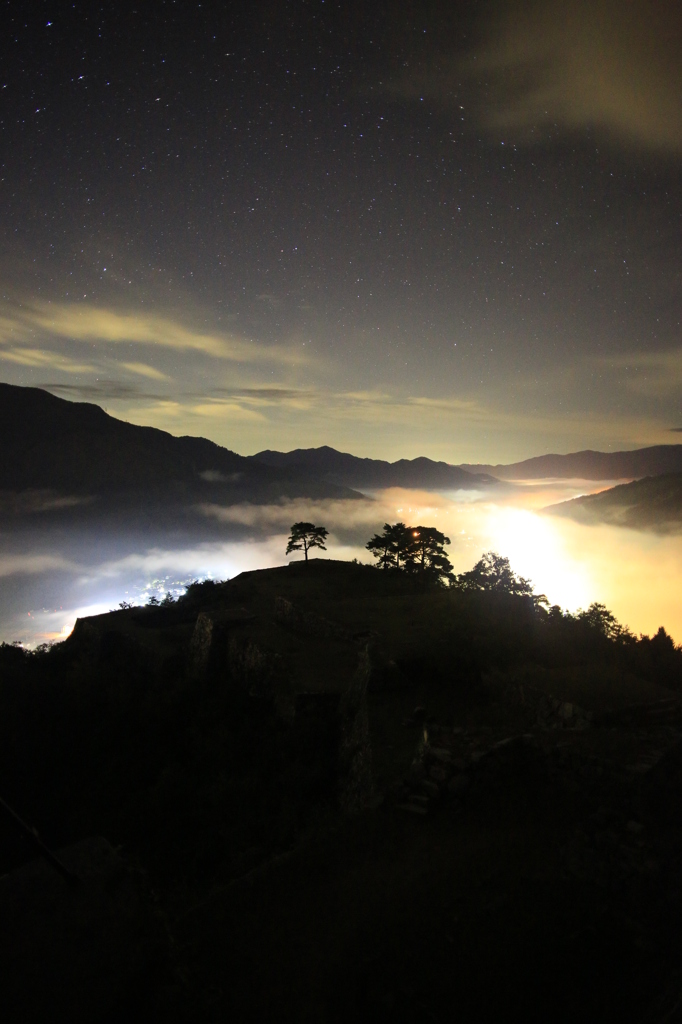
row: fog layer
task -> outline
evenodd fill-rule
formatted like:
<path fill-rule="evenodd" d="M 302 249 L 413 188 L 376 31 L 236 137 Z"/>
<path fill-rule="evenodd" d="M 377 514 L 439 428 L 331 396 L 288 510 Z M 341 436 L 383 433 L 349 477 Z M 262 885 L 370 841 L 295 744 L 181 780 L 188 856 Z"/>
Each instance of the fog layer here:
<path fill-rule="evenodd" d="M 532 581 L 537 592 L 545 594 L 550 602 L 572 611 L 600 600 L 636 633 L 652 633 L 662 624 L 678 642 L 682 641 L 682 538 L 601 525 L 589 526 L 543 514 L 540 509 L 554 502 L 606 487 L 610 482 L 534 482 L 511 485 L 505 494 L 444 493 L 391 489 L 368 495 L 366 501 L 288 501 L 272 505 L 202 506 L 202 527 L 194 537 L 183 531 L 155 536 L 153 530 L 128 534 L 121 526 L 106 532 L 80 523 L 78 528 L 40 526 L 30 531 L 0 535 L 0 640 L 36 644 L 66 637 L 77 617 L 106 611 L 122 602 L 145 603 L 151 596 L 178 595 L 193 578 L 229 579 L 243 571 L 286 564 L 285 549 L 289 527 L 294 521 L 307 520 L 327 527 L 330 534 L 323 557 L 372 561 L 364 544 L 387 521 L 436 526 L 452 540 L 448 552 L 456 573 L 471 568 L 483 551 L 492 550 L 509 557 L 514 570 Z"/>

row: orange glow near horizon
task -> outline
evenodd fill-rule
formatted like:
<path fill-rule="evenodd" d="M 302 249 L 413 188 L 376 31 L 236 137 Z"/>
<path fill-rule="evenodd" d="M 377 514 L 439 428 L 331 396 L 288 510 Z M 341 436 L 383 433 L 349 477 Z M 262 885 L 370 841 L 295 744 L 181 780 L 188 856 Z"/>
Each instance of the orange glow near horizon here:
<path fill-rule="evenodd" d="M 437 495 L 415 492 L 395 494 L 394 514 L 423 521 L 435 520 L 454 540 L 447 552 L 457 574 L 470 568 L 485 550 L 493 550 L 509 558 L 514 571 L 531 581 L 536 591 L 569 611 L 588 607 L 594 600 L 604 603 L 632 632 L 651 634 L 663 625 L 679 644 L 682 640 L 682 535 L 663 535 L 603 525 L 586 526 L 564 518 L 541 514 L 541 508 L 587 491 L 603 490 L 609 484 L 579 481 L 543 484 L 533 482 L 506 500 L 467 503 L 441 499 Z"/>

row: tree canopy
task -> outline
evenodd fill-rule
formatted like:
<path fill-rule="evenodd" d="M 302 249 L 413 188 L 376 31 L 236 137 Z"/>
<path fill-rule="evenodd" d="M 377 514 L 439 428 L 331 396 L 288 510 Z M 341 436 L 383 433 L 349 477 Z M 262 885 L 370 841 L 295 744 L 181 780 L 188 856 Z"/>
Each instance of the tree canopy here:
<path fill-rule="evenodd" d="M 602 603 L 593 602 L 588 609 L 577 612 L 577 620 L 593 629 L 598 633 L 610 640 L 623 641 L 633 636 L 628 629 L 620 624 L 614 615 Z"/>
<path fill-rule="evenodd" d="M 308 559 L 308 551 L 313 548 L 318 548 L 326 551 L 325 541 L 328 535 L 327 529 L 321 526 L 319 527 L 307 522 L 299 522 L 292 525 L 290 535 L 285 553 L 288 555 L 294 551 L 303 550 L 306 562 Z"/>
<path fill-rule="evenodd" d="M 384 571 L 391 568 L 417 574 L 441 582 L 452 575 L 452 567 L 444 550 L 444 544 L 450 544 L 450 539 L 433 527 L 418 526 L 412 527 L 401 522 L 394 524 L 386 523 L 382 534 L 375 534 L 366 545 Z"/>
<path fill-rule="evenodd" d="M 455 577 L 458 589 L 467 590 L 491 591 L 520 596 L 534 596 L 533 587 L 530 581 L 517 575 L 512 569 L 508 558 L 491 551 L 484 553 L 472 569 Z"/>
<path fill-rule="evenodd" d="M 404 556 L 410 546 L 412 529 L 401 522 L 394 524 L 384 524 L 384 530 L 382 534 L 375 534 L 365 547 L 378 559 L 378 563 L 383 569 L 404 567 Z"/>
<path fill-rule="evenodd" d="M 406 567 L 409 571 L 423 573 L 440 580 L 452 575 L 452 566 L 444 550 L 444 545 L 452 542 L 441 532 L 434 528 L 419 525 L 411 530 L 411 540 L 407 552 Z"/>

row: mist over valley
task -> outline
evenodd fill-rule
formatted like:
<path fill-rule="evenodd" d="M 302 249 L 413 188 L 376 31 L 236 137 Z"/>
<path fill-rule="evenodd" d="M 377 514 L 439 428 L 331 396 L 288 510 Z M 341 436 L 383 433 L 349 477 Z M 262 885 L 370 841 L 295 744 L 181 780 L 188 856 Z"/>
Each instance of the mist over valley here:
<path fill-rule="evenodd" d="M 423 458 L 389 463 L 320 448 L 283 453 L 268 451 L 246 458 L 199 438 L 181 438 L 116 420 L 94 405 L 69 402 L 43 391 L 0 385 L 0 435 L 4 456 L 0 465 L 0 639 L 33 645 L 66 637 L 78 617 L 108 610 L 123 601 L 137 603 L 179 594 L 193 579 L 229 579 L 246 570 L 286 564 L 284 553 L 290 523 L 302 520 L 324 523 L 330 532 L 326 557 L 371 562 L 365 543 L 386 522 L 403 521 L 435 526 L 452 539 L 447 551 L 456 573 L 465 572 L 487 549 L 499 552 L 551 602 L 573 611 L 601 601 L 635 632 L 652 633 L 662 624 L 676 638 L 682 638 L 682 608 L 676 594 L 682 579 L 682 541 L 675 527 L 682 500 L 679 477 L 666 475 L 614 487 L 620 472 L 676 465 L 682 445 L 619 453 L 584 453 L 529 461 L 554 471 L 551 479 L 519 477 L 519 467 L 494 467 L 501 477 Z M 597 465 L 614 471 L 610 479 L 575 479 L 575 471 Z M 639 495 L 638 513 L 614 511 L 631 492 Z"/>

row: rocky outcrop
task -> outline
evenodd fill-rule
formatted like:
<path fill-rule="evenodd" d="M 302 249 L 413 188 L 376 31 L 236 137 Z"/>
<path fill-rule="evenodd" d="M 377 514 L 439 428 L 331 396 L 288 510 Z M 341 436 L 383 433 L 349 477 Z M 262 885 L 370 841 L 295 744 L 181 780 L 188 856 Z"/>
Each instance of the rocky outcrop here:
<path fill-rule="evenodd" d="M 212 619 L 202 610 L 197 618 L 190 644 L 189 671 L 192 678 L 200 678 L 206 671 L 211 651 L 214 625 Z"/>
<path fill-rule="evenodd" d="M 360 654 L 357 670 L 347 690 L 341 697 L 339 707 L 340 725 L 339 748 L 339 804 L 346 813 L 356 813 L 370 804 L 373 798 L 372 754 L 370 741 L 367 699 L 367 688 L 371 670 L 368 652 L 366 648 Z"/>
<path fill-rule="evenodd" d="M 349 642 L 353 637 L 345 628 L 320 616 L 300 610 L 289 600 L 281 596 L 275 598 L 275 617 L 278 622 L 302 634 L 315 637 L 335 639 Z"/>
<path fill-rule="evenodd" d="M 533 700 L 538 726 L 542 729 L 561 729 L 582 730 L 589 729 L 592 724 L 593 714 L 574 703 L 561 700 L 551 695 L 544 694 L 534 691 L 527 699 Z"/>
<path fill-rule="evenodd" d="M 540 688 L 525 682 L 508 682 L 503 678 L 499 678 L 492 675 L 483 680 L 493 697 L 501 699 L 505 704 L 525 709 L 528 715 L 529 722 L 543 730 L 567 730 L 578 731 L 589 729 L 593 723 L 593 713 L 572 702 L 562 700 Z"/>
<path fill-rule="evenodd" d="M 297 744 L 310 773 L 318 776 L 342 811 L 348 814 L 356 814 L 372 804 L 374 800 L 371 747 L 367 703 L 367 684 L 369 677 L 369 660 L 365 650 L 360 655 L 357 669 L 345 692 L 298 693 L 295 697 L 294 729 L 297 736 Z"/>
<path fill-rule="evenodd" d="M 232 679 L 254 697 L 274 696 L 274 681 L 281 664 L 281 656 L 259 646 L 252 637 L 235 634 L 229 636 L 227 649 L 229 670 Z"/>

